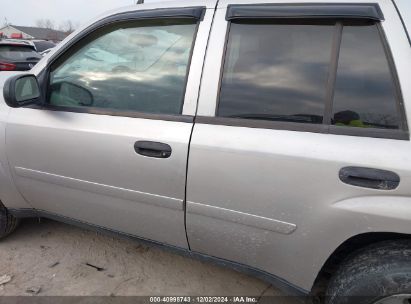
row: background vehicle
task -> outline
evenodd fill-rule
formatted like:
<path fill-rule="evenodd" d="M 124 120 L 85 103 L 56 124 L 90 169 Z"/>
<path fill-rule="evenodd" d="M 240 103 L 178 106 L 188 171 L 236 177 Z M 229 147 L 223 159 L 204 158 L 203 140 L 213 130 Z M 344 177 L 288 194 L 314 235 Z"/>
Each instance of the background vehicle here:
<path fill-rule="evenodd" d="M 55 47 L 56 45 L 56 44 L 50 41 L 42 40 L 34 40 L 32 41 L 35 46 L 38 53 L 42 53 Z"/>
<path fill-rule="evenodd" d="M 405 303 L 411 299 L 411 146 L 407 119 L 411 114 L 411 46 L 406 24 L 409 4 L 384 0 L 309 1 L 241 0 L 195 1 L 144 4 L 119 10 L 92 22 L 60 45 L 28 74 L 22 74 L 9 78 L 4 85 L 4 103 L 0 103 L 1 153 L 0 192 L 3 205 L 1 222 L 4 236 L 14 230 L 18 217 L 46 217 L 133 236 L 248 271 L 298 295 L 319 294 L 328 303 Z"/>
<path fill-rule="evenodd" d="M 53 49 L 48 49 L 40 53 L 43 57 L 44 56 L 51 52 Z"/>
<path fill-rule="evenodd" d="M 29 70 L 42 58 L 41 55 L 36 52 L 34 45 L 23 41 L 9 40 L 0 40 L 0 71 L 24 71 Z"/>

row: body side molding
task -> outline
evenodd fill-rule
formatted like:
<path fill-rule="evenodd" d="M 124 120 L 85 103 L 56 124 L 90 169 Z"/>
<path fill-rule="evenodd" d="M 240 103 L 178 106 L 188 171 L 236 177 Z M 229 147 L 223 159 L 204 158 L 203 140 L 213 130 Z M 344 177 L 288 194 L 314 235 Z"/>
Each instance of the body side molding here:
<path fill-rule="evenodd" d="M 219 207 L 211 206 L 203 204 L 191 202 L 187 201 L 187 213 L 195 214 L 203 216 L 210 217 L 243 225 L 253 227 L 258 229 L 267 230 L 283 234 L 290 234 L 294 232 L 297 228 L 295 224 L 273 219 L 255 215 L 231 210 Z"/>
<path fill-rule="evenodd" d="M 15 167 L 15 171 L 18 176 L 32 179 L 57 185 L 73 189 L 85 191 L 109 196 L 126 200 L 134 201 L 151 205 L 183 211 L 183 203 L 182 199 L 179 199 L 142 192 L 135 190 L 128 189 L 82 180 L 50 173 L 30 169 L 19 167 Z"/>

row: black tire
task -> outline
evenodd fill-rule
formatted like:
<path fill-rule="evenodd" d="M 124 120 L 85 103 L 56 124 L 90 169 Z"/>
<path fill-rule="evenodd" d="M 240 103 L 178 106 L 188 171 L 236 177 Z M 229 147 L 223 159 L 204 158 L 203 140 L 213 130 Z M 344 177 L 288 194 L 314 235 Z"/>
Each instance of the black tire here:
<path fill-rule="evenodd" d="M 325 303 L 330 304 L 367 304 L 376 303 L 382 299 L 394 295 L 404 294 L 409 295 L 411 299 L 411 239 L 403 239 L 405 240 L 386 241 L 377 243 L 369 246 L 361 250 L 349 257 L 344 261 L 330 281 L 326 293 Z M 402 300 L 398 303 L 411 303 L 411 301 L 406 300 Z"/>
<path fill-rule="evenodd" d="M 7 208 L 2 204 L 0 202 L 0 239 L 1 239 L 7 236 L 14 231 L 17 227 L 19 223 L 19 220 L 8 212 Z"/>

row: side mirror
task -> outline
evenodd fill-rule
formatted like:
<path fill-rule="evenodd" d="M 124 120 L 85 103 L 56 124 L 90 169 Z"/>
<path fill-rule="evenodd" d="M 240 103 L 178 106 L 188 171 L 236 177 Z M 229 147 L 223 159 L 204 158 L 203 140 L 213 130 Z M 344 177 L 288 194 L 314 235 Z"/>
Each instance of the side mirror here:
<path fill-rule="evenodd" d="M 4 99 L 8 106 L 16 108 L 25 106 L 31 104 L 39 103 L 41 94 L 37 78 L 35 75 L 29 74 L 22 74 L 11 77 L 7 80 L 4 85 L 3 91 Z"/>

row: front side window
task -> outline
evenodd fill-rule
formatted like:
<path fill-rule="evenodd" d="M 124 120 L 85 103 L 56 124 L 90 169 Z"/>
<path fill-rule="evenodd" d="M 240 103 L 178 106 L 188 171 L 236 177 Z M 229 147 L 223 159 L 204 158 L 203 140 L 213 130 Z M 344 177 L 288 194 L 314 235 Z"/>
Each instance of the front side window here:
<path fill-rule="evenodd" d="M 74 107 L 78 108 L 87 107 L 160 114 L 181 114 L 190 57 L 197 23 L 189 20 L 174 20 L 164 21 L 146 20 L 120 24 L 93 34 L 91 41 L 84 43 L 73 53 L 64 60 L 51 69 L 50 82 L 49 104 L 53 106 Z"/>
<path fill-rule="evenodd" d="M 233 20 L 230 26 L 222 75 L 217 112 L 217 116 L 243 119 L 331 125 L 338 127 L 386 129 L 401 129 L 401 111 L 398 93 L 381 36 L 378 22 L 370 21 L 360 21 L 292 20 L 286 21 L 273 18 L 268 20 Z"/>

